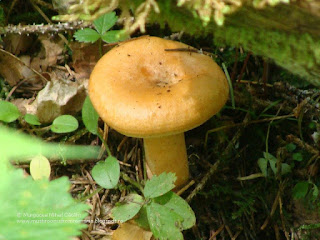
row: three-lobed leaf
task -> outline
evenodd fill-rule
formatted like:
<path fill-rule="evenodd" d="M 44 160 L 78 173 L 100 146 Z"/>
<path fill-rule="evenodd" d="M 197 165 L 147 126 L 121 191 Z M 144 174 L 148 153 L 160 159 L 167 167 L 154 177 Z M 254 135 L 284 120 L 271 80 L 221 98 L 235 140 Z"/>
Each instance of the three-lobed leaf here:
<path fill-rule="evenodd" d="M 154 175 L 151 179 L 146 182 L 143 192 L 145 197 L 148 198 L 154 198 L 163 195 L 174 188 L 175 187 L 174 183 L 176 179 L 176 177 L 174 173 L 166 173 L 164 172 L 158 176 Z"/>
<path fill-rule="evenodd" d="M 120 166 L 118 161 L 115 157 L 109 156 L 105 161 L 101 161 L 96 164 L 93 168 L 92 171 L 92 175 L 94 179 L 98 184 L 104 188 L 109 189 L 111 189 L 115 187 L 118 183 L 120 176 Z"/>
<path fill-rule="evenodd" d="M 16 106 L 12 103 L 6 101 L 2 101 L 1 99 L 0 104 L 0 121 L 6 122 L 7 123 L 12 122 L 18 119 L 20 115 L 20 112 Z"/>
<path fill-rule="evenodd" d="M 143 205 L 144 200 L 143 197 L 137 194 L 130 194 L 125 197 L 124 201 L 125 202 L 120 205 L 113 208 L 111 214 L 113 218 L 114 219 L 123 222 L 127 221 L 133 218 L 140 210 Z"/>
<path fill-rule="evenodd" d="M 99 33 L 94 30 L 89 28 L 85 28 L 85 29 L 78 30 L 74 35 L 75 39 L 80 42 L 90 43 L 94 43 L 95 42 L 101 37 Z"/>
<path fill-rule="evenodd" d="M 181 216 L 173 211 L 167 207 L 154 202 L 152 202 L 146 206 L 148 220 L 149 222 L 150 228 L 155 237 L 161 240 L 183 240 L 183 236 L 181 232 L 182 228 L 181 224 L 183 220 Z"/>
<path fill-rule="evenodd" d="M 117 17 L 115 12 L 109 12 L 111 13 L 107 13 L 101 16 L 95 20 L 94 20 L 93 24 L 98 33 L 102 36 L 103 35 L 104 35 L 106 31 L 107 31 L 114 26 L 117 21 L 118 17 Z"/>
<path fill-rule="evenodd" d="M 77 129 L 78 127 L 78 122 L 76 118 L 70 115 L 61 115 L 54 120 L 51 126 L 51 131 L 55 132 L 56 133 L 66 133 L 71 132 Z"/>
<path fill-rule="evenodd" d="M 156 203 L 158 203 L 168 208 L 172 211 L 181 216 L 183 220 L 181 223 L 182 229 L 188 229 L 195 225 L 196 221 L 196 218 L 194 212 L 185 200 L 173 192 L 171 191 L 164 195 L 154 199 Z"/>
<path fill-rule="evenodd" d="M 124 30 L 112 30 L 105 33 L 101 36 L 102 40 L 107 43 L 113 43 L 117 42 L 122 41 L 128 38 L 128 36 L 122 31 Z"/>

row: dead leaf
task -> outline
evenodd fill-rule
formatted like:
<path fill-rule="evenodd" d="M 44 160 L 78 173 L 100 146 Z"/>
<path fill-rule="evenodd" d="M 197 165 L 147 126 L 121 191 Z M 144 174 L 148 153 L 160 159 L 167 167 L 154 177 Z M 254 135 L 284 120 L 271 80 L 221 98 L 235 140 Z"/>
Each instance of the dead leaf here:
<path fill-rule="evenodd" d="M 84 100 L 86 96 L 85 85 L 84 83 L 74 82 L 62 77 L 57 75 L 56 71 L 51 73 L 50 72 L 51 81 L 47 83 L 44 89 L 39 92 L 34 104 L 36 108 L 36 113 L 41 123 L 50 123 L 57 117 L 64 114 L 74 114 L 81 110 Z"/>
<path fill-rule="evenodd" d="M 130 239 L 139 240 L 150 240 L 152 236 L 152 232 L 148 231 L 143 229 L 137 225 L 129 221 L 122 224 L 120 226 L 117 230 L 114 231 L 112 238 L 112 240 L 126 240 Z"/>
<path fill-rule="evenodd" d="M 28 36 L 25 34 L 21 35 L 15 34 L 7 34 L 3 39 L 4 44 L 5 48 L 4 49 L 9 52 L 15 55 L 20 55 L 18 54 L 24 53 L 28 50 L 29 50 L 32 45 L 33 45 L 35 41 L 35 37 L 30 35 Z"/>
<path fill-rule="evenodd" d="M 32 103 L 34 99 L 30 99 L 16 98 L 18 99 L 13 99 L 11 102 L 17 106 L 22 115 L 29 114 L 34 114 L 36 113 L 36 109 L 34 105 Z"/>
<path fill-rule="evenodd" d="M 30 57 L 26 56 L 21 56 L 20 59 L 12 54 L 6 51 L 2 50 L 0 50 L 0 75 L 3 76 L 10 86 L 14 86 L 19 82 L 24 79 L 28 79 L 28 81 L 33 81 L 37 78 L 36 74 L 27 66 L 30 64 Z"/>
<path fill-rule="evenodd" d="M 93 44 L 87 44 L 76 42 L 72 42 L 70 45 L 72 49 L 73 53 L 72 59 L 73 58 L 72 66 L 74 69 L 76 76 L 77 79 L 89 79 L 91 73 L 98 60 L 100 59 L 99 48 L 98 42 L 97 42 Z M 103 52 L 106 52 L 111 47 L 103 47 Z"/>
<path fill-rule="evenodd" d="M 49 39 L 47 37 L 43 36 L 39 37 L 40 43 L 41 41 L 42 46 L 41 50 L 37 56 L 37 58 L 41 59 L 41 61 L 37 60 L 40 64 L 40 68 L 41 68 L 43 72 L 46 71 L 49 66 L 53 66 L 58 64 L 59 63 L 63 62 L 64 58 L 63 53 L 64 48 L 64 44 L 61 40 Z"/>

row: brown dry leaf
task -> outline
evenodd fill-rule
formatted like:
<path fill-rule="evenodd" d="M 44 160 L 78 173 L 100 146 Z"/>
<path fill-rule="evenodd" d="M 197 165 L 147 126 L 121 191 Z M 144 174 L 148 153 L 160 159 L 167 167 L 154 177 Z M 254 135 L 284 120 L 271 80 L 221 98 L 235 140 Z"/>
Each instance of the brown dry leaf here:
<path fill-rule="evenodd" d="M 67 79 L 59 71 L 55 71 L 50 73 L 51 81 L 47 83 L 44 89 L 39 92 L 37 98 L 33 104 L 37 108 L 36 113 L 41 123 L 50 123 L 57 117 L 64 114 L 74 114 L 81 110 L 86 94 L 85 87 L 86 83 L 74 82 Z"/>
<path fill-rule="evenodd" d="M 73 61 L 72 65 L 74 69 L 76 76 L 77 79 L 89 79 L 91 73 L 93 69 L 100 57 L 99 52 L 98 42 L 97 42 L 93 44 L 86 44 L 77 42 L 73 42 L 72 41 L 71 46 L 73 53 Z M 106 52 L 108 48 L 104 47 L 103 48 L 103 52 Z"/>
<path fill-rule="evenodd" d="M 20 59 L 12 54 L 6 51 L 2 50 L 0 50 L 0 75 L 3 76 L 10 86 L 14 86 L 19 82 L 24 79 L 28 79 L 28 81 L 33 81 L 37 78 L 36 77 L 35 73 L 28 67 L 30 64 L 30 57 L 28 56 L 21 56 Z"/>
<path fill-rule="evenodd" d="M 37 56 L 37 58 L 41 59 L 40 63 L 40 67 L 44 73 L 44 71 L 46 71 L 49 66 L 53 66 L 57 64 L 58 63 L 63 62 L 64 58 L 63 52 L 64 48 L 64 44 L 62 40 L 60 38 L 59 40 L 51 39 L 45 36 L 40 36 L 39 39 L 42 45 L 42 46 L 41 50 Z M 36 61 L 39 63 L 38 59 L 34 61 Z M 35 66 L 35 64 L 33 61 L 33 66 Z"/>
<path fill-rule="evenodd" d="M 36 113 L 36 109 L 32 102 L 35 99 L 30 99 L 16 98 L 18 99 L 13 99 L 11 102 L 17 106 L 22 115 L 29 114 L 34 114 Z"/>
<path fill-rule="evenodd" d="M 30 36 L 24 35 L 26 34 L 21 35 L 15 34 L 7 34 L 3 39 L 5 48 L 4 49 L 9 52 L 15 55 L 18 55 L 25 52 L 30 49 L 30 48 L 33 44 L 35 39 L 35 37 L 28 35 Z"/>
<path fill-rule="evenodd" d="M 143 229 L 137 225 L 129 221 L 122 224 L 120 226 L 117 230 L 114 231 L 112 238 L 112 240 L 129 240 L 127 239 L 136 240 L 150 240 L 152 236 L 152 232 L 148 231 Z"/>

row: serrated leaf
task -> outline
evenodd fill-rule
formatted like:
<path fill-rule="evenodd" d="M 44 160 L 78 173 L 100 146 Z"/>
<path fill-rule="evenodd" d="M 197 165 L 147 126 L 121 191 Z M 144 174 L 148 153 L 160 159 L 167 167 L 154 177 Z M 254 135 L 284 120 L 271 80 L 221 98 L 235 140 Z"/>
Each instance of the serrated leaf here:
<path fill-rule="evenodd" d="M 73 159 L 88 159 L 97 158 L 99 154 L 99 147 L 93 146 L 82 146 L 68 145 L 53 143 L 46 143 L 35 137 L 32 137 L 9 128 L 0 125 L 0 136 L 1 156 L 5 158 L 5 159 L 14 160 L 18 162 L 29 162 L 28 158 L 40 154 L 50 158 Z"/>
<path fill-rule="evenodd" d="M 9 102 L 0 100 L 0 121 L 2 121 L 7 123 L 12 122 L 18 119 L 20 115 L 20 113 L 17 107 L 13 104 Z"/>
<path fill-rule="evenodd" d="M 114 26 L 117 21 L 118 17 L 117 17 L 115 12 L 109 12 L 111 13 L 107 13 L 101 16 L 94 21 L 93 24 L 95 28 L 100 35 L 104 35 L 104 33 L 112 27 Z"/>
<path fill-rule="evenodd" d="M 82 118 L 83 122 L 86 127 L 88 131 L 96 135 L 98 131 L 98 122 L 99 116 L 92 104 L 89 97 L 87 96 L 84 102 L 82 109 Z"/>
<path fill-rule="evenodd" d="M 140 210 L 143 205 L 144 200 L 143 197 L 137 194 L 129 194 L 129 195 L 125 197 L 124 202 L 119 206 L 114 207 L 112 210 L 111 214 L 114 220 L 119 220 L 117 221 L 125 222 L 133 218 Z"/>
<path fill-rule="evenodd" d="M 309 182 L 305 181 L 300 181 L 302 182 L 298 182 L 294 187 L 292 191 L 293 198 L 295 199 L 299 199 L 303 198 L 307 195 L 309 187 Z"/>
<path fill-rule="evenodd" d="M 70 115 L 64 115 L 57 117 L 53 122 L 51 126 L 51 131 L 52 131 L 56 133 L 66 133 L 71 132 L 77 129 L 78 127 L 78 122 L 76 118 Z"/>
<path fill-rule="evenodd" d="M 109 31 L 103 34 L 102 37 L 101 37 L 104 42 L 109 43 L 113 43 L 125 40 L 126 38 L 127 40 L 127 36 L 123 34 L 122 35 L 123 31 L 124 30 L 111 30 L 113 31 Z"/>
<path fill-rule="evenodd" d="M 41 125 L 41 124 L 37 116 L 32 114 L 27 114 L 24 116 L 24 120 L 29 124 L 34 125 Z"/>
<path fill-rule="evenodd" d="M 148 219 L 151 230 L 155 237 L 161 240 L 183 240 L 183 236 L 181 232 L 182 228 L 181 223 L 184 219 L 182 217 L 171 210 L 171 209 L 161 205 L 154 202 L 152 202 L 146 206 Z"/>
<path fill-rule="evenodd" d="M 268 174 L 267 175 L 268 160 L 267 160 L 264 158 L 259 158 L 258 161 L 258 165 L 262 173 L 266 178 Z"/>
<path fill-rule="evenodd" d="M 150 230 L 150 228 L 147 215 L 146 205 L 143 205 L 139 212 L 138 217 L 134 219 L 134 220 L 138 225 L 144 229 L 149 230 Z"/>
<path fill-rule="evenodd" d="M 94 30 L 89 28 L 84 28 L 86 29 L 79 30 L 74 34 L 74 38 L 78 41 L 81 42 L 89 43 L 93 43 L 95 42 L 101 37 L 99 33 Z"/>
<path fill-rule="evenodd" d="M 107 189 L 111 189 L 115 187 L 118 183 L 120 176 L 120 166 L 118 161 L 115 157 L 109 156 L 105 161 L 101 161 L 96 164 L 92 170 L 92 175 L 95 181 L 101 186 Z"/>
<path fill-rule="evenodd" d="M 12 239 L 53 240 L 57 239 L 64 240 L 68 240 L 77 235 L 81 234 L 80 230 L 86 228 L 86 225 L 81 223 L 82 219 L 87 216 L 86 210 L 88 210 L 89 206 L 75 201 L 68 192 L 70 185 L 68 178 L 64 177 L 54 180 L 50 182 L 46 179 L 35 181 L 30 177 L 25 177 L 21 169 L 16 170 L 6 169 L 6 171 L 0 171 L 0 192 L 1 196 L 0 201 L 0 224 L 1 228 L 0 232 L 0 236 L 5 239 Z"/>
<path fill-rule="evenodd" d="M 171 190 L 175 187 L 174 183 L 176 179 L 176 177 L 174 173 L 166 173 L 164 172 L 158 176 L 154 175 L 151 179 L 146 182 L 143 193 L 146 198 L 153 198 L 158 197 L 166 193 Z"/>
<path fill-rule="evenodd" d="M 183 219 L 181 225 L 184 230 L 190 228 L 195 225 L 196 221 L 196 219 L 195 215 L 193 211 L 187 202 L 182 198 L 173 192 L 171 191 L 164 195 L 156 198 L 154 200 L 155 202 L 160 204 L 170 209 L 174 212 L 181 216 Z"/>
<path fill-rule="evenodd" d="M 40 155 L 33 157 L 30 163 L 30 171 L 31 175 L 34 180 L 39 180 L 43 178 L 49 179 L 51 171 L 51 168 L 50 163 L 47 158 L 41 155 Z"/>

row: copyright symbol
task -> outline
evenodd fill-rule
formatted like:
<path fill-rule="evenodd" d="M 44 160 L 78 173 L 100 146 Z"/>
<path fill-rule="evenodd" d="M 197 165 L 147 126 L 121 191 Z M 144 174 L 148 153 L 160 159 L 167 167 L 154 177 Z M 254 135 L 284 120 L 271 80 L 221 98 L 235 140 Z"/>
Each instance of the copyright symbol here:
<path fill-rule="evenodd" d="M 21 217 L 21 213 L 17 213 L 17 217 L 20 218 Z"/>

